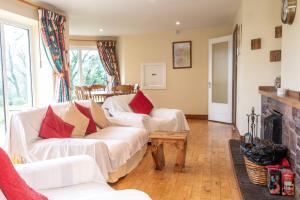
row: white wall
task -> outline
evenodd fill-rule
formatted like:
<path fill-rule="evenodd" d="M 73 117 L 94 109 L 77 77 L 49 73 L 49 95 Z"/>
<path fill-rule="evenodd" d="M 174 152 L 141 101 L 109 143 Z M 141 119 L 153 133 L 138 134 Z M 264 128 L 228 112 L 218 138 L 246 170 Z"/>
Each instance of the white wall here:
<path fill-rule="evenodd" d="M 276 76 L 280 75 L 281 62 L 270 63 L 269 59 L 271 50 L 277 50 L 281 49 L 281 39 L 275 39 L 275 27 L 281 25 L 280 12 L 281 0 L 243 0 L 235 21 L 242 24 L 242 41 L 241 52 L 238 58 L 238 70 L 237 103 L 237 126 L 241 134 L 247 133 L 247 121 L 246 114 L 250 113 L 251 107 L 255 107 L 256 112 L 260 114 L 261 110 L 261 97 L 258 91 L 258 86 L 269 86 L 273 85 L 274 79 Z M 259 50 L 251 50 L 251 39 L 262 38 L 262 48 Z"/>
<path fill-rule="evenodd" d="M 158 33 L 125 36 L 121 36 L 118 41 L 119 45 L 119 57 L 122 82 L 128 84 L 141 83 L 141 64 L 146 63 L 167 63 L 167 90 L 143 90 L 148 95 L 149 95 L 155 106 L 182 109 L 186 114 L 203 115 L 208 115 L 208 40 L 212 38 L 218 37 L 231 34 L 232 32 L 231 26 L 220 26 L 218 27 L 211 27 L 189 30 L 185 30 L 178 34 L 174 31 Z M 187 41 L 192 40 L 192 68 L 184 69 L 173 69 L 172 65 L 172 42 L 181 41 Z"/>
<path fill-rule="evenodd" d="M 300 91 L 300 77 L 299 79 L 300 71 L 300 9 L 299 11 L 300 7 L 298 4 L 297 9 L 297 11 L 295 20 L 293 24 L 291 25 L 283 25 L 282 51 L 282 65 L 281 69 L 282 79 L 282 87 L 285 88 L 297 91 Z"/>

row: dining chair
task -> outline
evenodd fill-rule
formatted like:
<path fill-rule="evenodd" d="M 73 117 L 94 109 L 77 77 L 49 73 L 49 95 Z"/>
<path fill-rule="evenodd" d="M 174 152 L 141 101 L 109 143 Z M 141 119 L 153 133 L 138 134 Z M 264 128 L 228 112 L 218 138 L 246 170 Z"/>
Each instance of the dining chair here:
<path fill-rule="evenodd" d="M 75 93 L 78 100 L 84 100 L 88 99 L 81 86 L 75 86 Z"/>
<path fill-rule="evenodd" d="M 75 86 L 75 92 L 78 100 L 88 100 L 90 98 L 90 94 L 89 87 L 87 86 Z"/>
<path fill-rule="evenodd" d="M 105 97 L 102 95 L 100 94 L 106 91 L 105 90 L 106 86 L 98 84 L 94 84 L 96 85 L 92 85 L 89 87 L 90 91 L 90 95 L 91 99 L 92 99 L 96 102 L 99 103 L 103 103 L 105 101 Z"/>
<path fill-rule="evenodd" d="M 114 87 L 113 86 L 113 91 L 114 93 L 123 94 L 130 94 L 134 93 L 134 87 L 131 85 L 119 85 Z"/>

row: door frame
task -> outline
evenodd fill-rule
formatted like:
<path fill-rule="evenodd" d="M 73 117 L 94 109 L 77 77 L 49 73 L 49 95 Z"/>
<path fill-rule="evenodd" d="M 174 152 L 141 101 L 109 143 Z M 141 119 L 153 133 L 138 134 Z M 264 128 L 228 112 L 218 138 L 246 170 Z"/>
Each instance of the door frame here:
<path fill-rule="evenodd" d="M 237 70 L 238 54 L 238 48 L 237 44 L 238 40 L 238 25 L 236 25 L 234 30 L 233 33 L 233 44 L 232 53 L 233 59 L 232 66 L 233 64 L 232 75 L 233 73 L 232 80 L 232 118 L 232 125 L 233 123 L 234 128 L 236 128 L 236 124 L 237 108 L 237 74 L 238 68 Z"/>
<path fill-rule="evenodd" d="M 232 113 L 233 101 L 232 95 L 233 91 L 232 83 L 233 69 L 233 64 L 232 66 L 233 60 L 232 52 L 233 46 L 233 35 L 228 35 L 226 36 L 209 39 L 209 48 L 208 77 L 208 120 L 213 121 L 215 121 L 211 118 L 212 108 L 212 59 L 212 45 L 216 43 L 227 42 L 228 42 L 228 92 L 229 90 L 228 97 L 229 113 L 228 120 L 224 120 L 227 121 L 223 123 L 233 124 L 232 123 L 233 117 Z"/>

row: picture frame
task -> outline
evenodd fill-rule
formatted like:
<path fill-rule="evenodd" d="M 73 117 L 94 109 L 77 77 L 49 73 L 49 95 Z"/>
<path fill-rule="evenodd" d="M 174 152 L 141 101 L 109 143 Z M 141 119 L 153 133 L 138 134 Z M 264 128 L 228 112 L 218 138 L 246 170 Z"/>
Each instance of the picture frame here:
<path fill-rule="evenodd" d="M 192 41 L 181 41 L 177 42 L 173 42 L 173 69 L 177 69 L 192 68 Z"/>
<path fill-rule="evenodd" d="M 167 89 L 166 81 L 167 75 L 166 76 L 167 70 L 166 63 L 146 63 L 141 65 L 141 88 L 144 89 L 160 90 Z"/>

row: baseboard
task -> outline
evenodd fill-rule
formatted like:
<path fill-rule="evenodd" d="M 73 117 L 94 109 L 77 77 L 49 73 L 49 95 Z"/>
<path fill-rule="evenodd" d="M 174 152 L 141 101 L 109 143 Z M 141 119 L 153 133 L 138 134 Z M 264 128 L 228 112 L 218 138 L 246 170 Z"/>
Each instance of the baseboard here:
<path fill-rule="evenodd" d="M 186 118 L 189 119 L 193 119 L 204 120 L 208 120 L 208 115 L 198 115 L 186 114 Z"/>
<path fill-rule="evenodd" d="M 240 141 L 244 142 L 245 140 L 245 136 L 241 135 L 239 129 L 238 130 L 237 126 L 233 125 L 233 131 L 234 135 L 238 138 L 236 139 L 240 139 Z"/>

